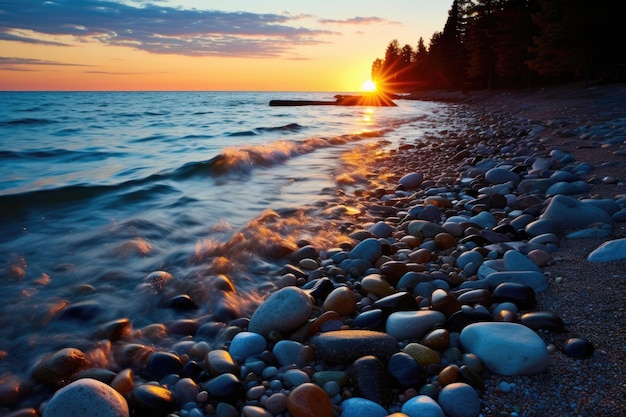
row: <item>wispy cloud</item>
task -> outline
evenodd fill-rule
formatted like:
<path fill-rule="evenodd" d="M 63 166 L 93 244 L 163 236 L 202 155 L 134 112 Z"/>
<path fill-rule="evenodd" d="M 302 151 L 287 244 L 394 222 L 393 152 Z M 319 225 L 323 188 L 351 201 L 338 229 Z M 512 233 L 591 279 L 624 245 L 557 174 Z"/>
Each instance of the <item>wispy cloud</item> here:
<path fill-rule="evenodd" d="M 336 25 L 362 25 L 385 24 L 401 24 L 400 22 L 396 22 L 385 19 L 379 17 L 372 16 L 368 17 L 356 17 L 344 19 L 319 19 L 318 21 L 323 24 Z"/>
<path fill-rule="evenodd" d="M 22 31 L 31 31 L 37 34 L 56 36 L 67 35 L 86 40 L 93 40 L 107 45 L 124 46 L 159 54 L 174 54 L 192 56 L 276 57 L 285 55 L 300 46 L 323 43 L 322 36 L 337 34 L 331 31 L 307 28 L 295 24 L 301 17 L 287 14 L 265 14 L 176 8 L 154 3 L 141 4 L 136 6 L 109 0 L 5 0 L 0 5 L 0 39 L 34 43 L 41 43 L 40 36 L 26 37 Z"/>
<path fill-rule="evenodd" d="M 5 41 L 14 41 L 26 43 L 42 45 L 51 46 L 69 46 L 63 43 L 43 40 L 11 33 L 4 32 L 0 32 L 0 41 L 4 40 Z"/>
<path fill-rule="evenodd" d="M 15 71 L 29 71 L 28 67 L 37 66 L 68 66 L 87 67 L 91 65 L 89 65 L 68 63 L 64 62 L 30 58 L 8 57 L 0 57 L 0 69 L 4 70 Z"/>

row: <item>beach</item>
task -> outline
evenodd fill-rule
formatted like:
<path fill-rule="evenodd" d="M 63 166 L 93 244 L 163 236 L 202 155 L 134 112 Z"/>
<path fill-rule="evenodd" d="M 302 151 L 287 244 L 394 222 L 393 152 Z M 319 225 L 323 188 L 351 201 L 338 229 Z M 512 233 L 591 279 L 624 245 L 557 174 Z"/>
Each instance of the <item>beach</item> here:
<path fill-rule="evenodd" d="M 229 301 L 240 296 L 228 276 L 232 271 L 227 261 L 212 263 L 211 272 L 222 278 L 211 281 L 212 293 L 222 296 L 221 319 L 204 320 L 196 316 L 140 327 L 127 320 L 113 320 L 100 327 L 97 339 L 67 346 L 34 365 L 34 381 L 5 375 L 0 381 L 5 416 L 39 416 L 65 415 L 53 393 L 78 377 L 103 381 L 123 396 L 91 399 L 90 404 L 112 413 L 138 415 L 279 417 L 394 415 L 503 416 L 618 416 L 626 413 L 624 361 L 626 357 L 625 260 L 619 253 L 607 262 L 590 262 L 587 256 L 605 242 L 625 238 L 626 170 L 626 88 L 623 84 L 592 87 L 572 85 L 511 92 L 425 93 L 410 99 L 449 103 L 451 125 L 460 129 L 427 133 L 417 143 L 408 133 L 393 150 L 383 139 L 342 158 L 350 170 L 335 173 L 338 186 L 327 201 L 298 210 L 266 214 L 251 231 L 269 230 L 254 243 L 268 246 L 262 254 L 281 261 L 279 270 L 263 266 L 248 274 L 269 274 L 272 284 L 255 291 L 255 311 L 229 310 Z M 512 324 L 515 332 L 530 330 L 543 344 L 530 351 L 537 368 L 522 363 L 512 371 L 499 364 L 485 366 L 487 358 L 474 353 L 468 326 L 494 322 Z M 576 201 L 596 200 L 603 202 L 573 208 L 586 214 L 587 206 L 611 206 L 607 220 L 575 218 L 581 235 L 566 237 L 573 229 L 555 227 L 563 218 L 544 216 L 551 201 L 559 194 Z M 533 291 L 520 298 L 510 295 L 495 301 L 497 287 L 488 276 L 522 271 Z M 210 255 L 246 254 L 251 244 L 234 238 Z M 145 278 L 144 285 L 160 293 L 173 279 L 165 272 L 154 272 Z M 301 229 L 299 241 L 281 240 L 280 228 Z M 567 339 L 585 340 L 582 351 L 562 352 Z M 521 324 L 523 314 L 535 311 L 547 313 Z M 192 309 L 191 299 L 177 298 L 179 309 Z M 553 194 L 546 191 L 557 182 L 565 187 Z M 566 181 L 549 180 L 555 172 Z M 526 227 L 536 220 L 539 232 Z M 499 314 L 493 311 L 506 302 Z"/>

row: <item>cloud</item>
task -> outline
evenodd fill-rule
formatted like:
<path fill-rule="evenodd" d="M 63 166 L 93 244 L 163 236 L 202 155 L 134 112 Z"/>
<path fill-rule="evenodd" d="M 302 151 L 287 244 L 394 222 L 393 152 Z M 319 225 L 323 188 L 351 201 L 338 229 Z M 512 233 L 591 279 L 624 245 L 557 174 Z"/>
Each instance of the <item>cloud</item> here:
<path fill-rule="evenodd" d="M 23 67 L 27 66 L 90 66 L 90 65 L 67 63 L 63 62 L 29 58 L 9 57 L 0 57 L 0 69 L 4 70 L 17 71 L 25 71 L 29 70 Z"/>
<path fill-rule="evenodd" d="M 59 42 L 47 41 L 25 36 L 9 33 L 4 32 L 0 32 L 0 41 L 15 41 L 19 42 L 35 44 L 49 46 L 70 46 L 67 44 L 61 43 Z"/>
<path fill-rule="evenodd" d="M 401 24 L 398 22 L 390 21 L 386 19 L 373 16 L 368 17 L 356 17 L 345 19 L 319 19 L 318 21 L 323 24 L 342 25 L 361 25 L 384 24 Z"/>
<path fill-rule="evenodd" d="M 231 12 L 178 8 L 152 3 L 141 4 L 136 6 L 108 0 L 11 0 L 0 4 L 0 39 L 34 43 L 41 43 L 40 36 L 27 37 L 23 35 L 23 31 L 52 36 L 69 35 L 81 40 L 93 40 L 107 45 L 124 46 L 159 54 L 172 54 L 194 56 L 279 57 L 301 46 L 323 43 L 322 36 L 337 34 L 331 31 L 306 28 L 295 24 L 302 17 L 285 14 L 262 14 L 247 12 Z"/>

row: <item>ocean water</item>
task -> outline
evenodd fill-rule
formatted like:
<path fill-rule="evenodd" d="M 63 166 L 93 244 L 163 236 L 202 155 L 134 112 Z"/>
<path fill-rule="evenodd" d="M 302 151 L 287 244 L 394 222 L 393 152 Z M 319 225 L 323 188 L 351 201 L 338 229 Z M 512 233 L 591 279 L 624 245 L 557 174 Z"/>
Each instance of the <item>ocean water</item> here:
<path fill-rule="evenodd" d="M 89 348 L 96 341 L 95 328 L 111 320 L 129 317 L 135 329 L 187 318 L 201 323 L 222 322 L 250 314 L 268 291 L 275 287 L 285 250 L 301 240 L 327 246 L 345 239 L 338 224 L 350 211 L 341 198 L 366 184 L 373 174 L 363 170 L 363 161 L 406 143 L 418 144 L 425 137 L 444 130 L 452 107 L 438 103 L 398 100 L 398 107 L 269 107 L 270 99 L 334 100 L 331 93 L 161 92 L 1 92 L 0 97 L 0 348 L 0 372 L 24 374 L 41 355 L 65 347 Z M 173 300 L 187 295 L 198 308 L 173 308 Z M 159 344 L 175 343 L 173 338 L 163 338 Z"/>

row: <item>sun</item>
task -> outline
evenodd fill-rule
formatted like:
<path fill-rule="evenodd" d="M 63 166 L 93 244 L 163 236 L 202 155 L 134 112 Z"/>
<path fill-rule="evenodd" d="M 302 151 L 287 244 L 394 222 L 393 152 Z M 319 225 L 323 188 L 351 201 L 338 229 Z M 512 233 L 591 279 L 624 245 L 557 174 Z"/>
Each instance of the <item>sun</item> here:
<path fill-rule="evenodd" d="M 372 92 L 376 91 L 376 84 L 375 82 L 371 80 L 364 81 L 361 87 L 361 90 L 365 92 Z"/>

